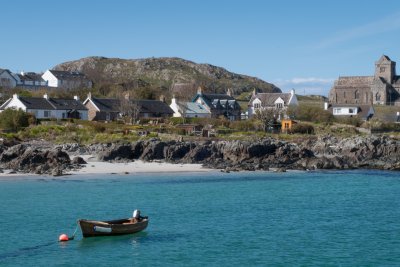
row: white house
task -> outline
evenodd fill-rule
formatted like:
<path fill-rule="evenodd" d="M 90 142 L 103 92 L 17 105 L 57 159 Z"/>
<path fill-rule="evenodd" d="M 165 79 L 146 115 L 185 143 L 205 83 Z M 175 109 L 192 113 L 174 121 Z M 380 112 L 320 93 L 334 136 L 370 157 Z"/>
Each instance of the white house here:
<path fill-rule="evenodd" d="M 83 73 L 71 71 L 62 71 L 52 70 L 48 70 L 42 75 L 43 81 L 44 79 L 47 83 L 49 87 L 54 87 L 66 89 L 71 89 L 83 87 L 87 88 L 91 88 L 92 86 L 92 81 L 87 78 Z"/>
<path fill-rule="evenodd" d="M 298 101 L 293 88 L 289 93 L 257 93 L 254 89 L 252 97 L 249 102 L 248 107 L 248 117 L 252 117 L 258 110 L 269 108 L 274 108 L 279 109 L 284 111 L 290 106 L 298 106 Z"/>
<path fill-rule="evenodd" d="M 210 118 L 211 116 L 211 112 L 204 106 L 196 102 L 178 102 L 174 96 L 171 101 L 170 107 L 174 112 L 173 117 L 197 118 Z"/>
<path fill-rule="evenodd" d="M 375 113 L 375 111 L 372 105 L 359 105 L 349 104 L 333 105 L 330 107 L 328 107 L 328 103 L 325 103 L 325 110 L 330 110 L 334 116 L 339 117 L 358 117 L 362 119 L 363 120 L 369 120 Z"/>
<path fill-rule="evenodd" d="M 0 87 L 9 88 L 13 88 L 17 86 L 17 81 L 16 77 L 14 77 L 10 71 L 6 69 L 0 69 Z"/>
<path fill-rule="evenodd" d="M 8 99 L 0 108 L 0 112 L 1 112 L 8 108 L 16 109 L 20 109 L 28 113 L 34 114 L 36 118 L 41 119 L 51 118 L 58 119 L 62 119 L 73 118 L 77 119 L 88 120 L 88 111 L 86 107 L 80 102 L 78 97 L 75 96 L 74 99 L 65 99 L 49 98 L 46 93 L 43 98 L 23 97 L 14 94 L 12 98 Z"/>

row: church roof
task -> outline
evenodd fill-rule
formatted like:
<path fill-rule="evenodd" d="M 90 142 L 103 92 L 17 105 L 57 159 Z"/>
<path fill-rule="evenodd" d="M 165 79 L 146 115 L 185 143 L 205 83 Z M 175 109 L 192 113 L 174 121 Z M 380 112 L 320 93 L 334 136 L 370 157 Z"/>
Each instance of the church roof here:
<path fill-rule="evenodd" d="M 391 61 L 391 59 L 386 55 L 382 55 L 381 58 L 376 62 L 379 63 L 380 63 L 384 61 Z"/>

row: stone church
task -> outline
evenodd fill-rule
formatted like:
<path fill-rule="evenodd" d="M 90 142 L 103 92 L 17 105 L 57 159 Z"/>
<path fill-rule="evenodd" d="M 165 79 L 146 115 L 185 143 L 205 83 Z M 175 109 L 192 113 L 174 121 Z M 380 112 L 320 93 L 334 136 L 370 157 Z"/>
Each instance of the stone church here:
<path fill-rule="evenodd" d="M 359 76 L 339 77 L 339 79 L 335 81 L 334 85 L 330 92 L 329 97 L 330 103 L 334 105 L 343 104 L 372 105 L 370 104 L 393 105 L 400 106 L 400 76 L 396 76 L 396 62 L 392 61 L 388 56 L 384 55 L 375 63 L 375 76 Z"/>

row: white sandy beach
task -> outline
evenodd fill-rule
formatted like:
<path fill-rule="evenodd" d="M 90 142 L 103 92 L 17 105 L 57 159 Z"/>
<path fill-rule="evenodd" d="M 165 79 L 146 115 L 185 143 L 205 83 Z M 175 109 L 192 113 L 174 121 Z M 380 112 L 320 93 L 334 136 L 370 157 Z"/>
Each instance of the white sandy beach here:
<path fill-rule="evenodd" d="M 215 171 L 214 169 L 204 168 L 199 164 L 176 164 L 161 162 L 146 162 L 138 160 L 133 162 L 125 163 L 120 163 L 102 162 L 97 160 L 95 156 L 87 155 L 80 156 L 87 162 L 84 167 L 78 170 L 65 173 L 66 175 L 105 174 L 123 174 L 148 173 L 167 173 L 190 172 L 208 172 Z M 11 170 L 3 170 L 3 173 L 0 173 L 0 179 L 2 178 L 6 179 L 10 177 L 25 177 L 25 178 L 38 176 L 36 174 L 26 173 L 11 173 L 10 174 Z M 52 177 L 54 176 L 48 175 Z"/>
<path fill-rule="evenodd" d="M 176 164 L 161 162 L 146 162 L 138 160 L 133 162 L 125 163 L 117 163 L 105 162 L 97 161 L 95 157 L 86 155 L 80 156 L 88 163 L 84 167 L 76 171 L 73 171 L 69 174 L 118 174 L 141 173 L 161 173 L 166 172 L 170 173 L 177 172 L 206 172 L 215 171 L 215 170 L 201 167 L 201 164 Z"/>

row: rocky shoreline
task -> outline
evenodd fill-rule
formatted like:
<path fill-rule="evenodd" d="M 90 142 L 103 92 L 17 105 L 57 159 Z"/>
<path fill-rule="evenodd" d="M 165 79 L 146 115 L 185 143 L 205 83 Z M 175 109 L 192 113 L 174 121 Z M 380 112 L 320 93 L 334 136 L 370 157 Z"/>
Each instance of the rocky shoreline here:
<path fill-rule="evenodd" d="M 350 169 L 362 168 L 367 169 L 400 170 L 400 141 L 384 136 L 357 137 L 340 139 L 332 136 L 324 136 L 304 139 L 296 142 L 287 142 L 269 138 L 252 141 L 198 141 L 194 142 L 162 141 L 154 139 L 132 143 L 98 144 L 83 146 L 76 144 L 54 145 L 43 142 L 28 142 L 24 143 L 12 142 L 3 142 L 0 146 L 0 168 L 12 170 L 19 173 L 25 173 L 44 174 L 58 176 L 80 168 L 87 163 L 79 156 L 86 155 L 95 155 L 99 161 L 118 162 L 127 162 L 136 160 L 151 161 L 162 161 L 181 164 L 190 163 L 203 164 L 204 167 L 226 171 L 259 170 L 281 170 Z"/>

